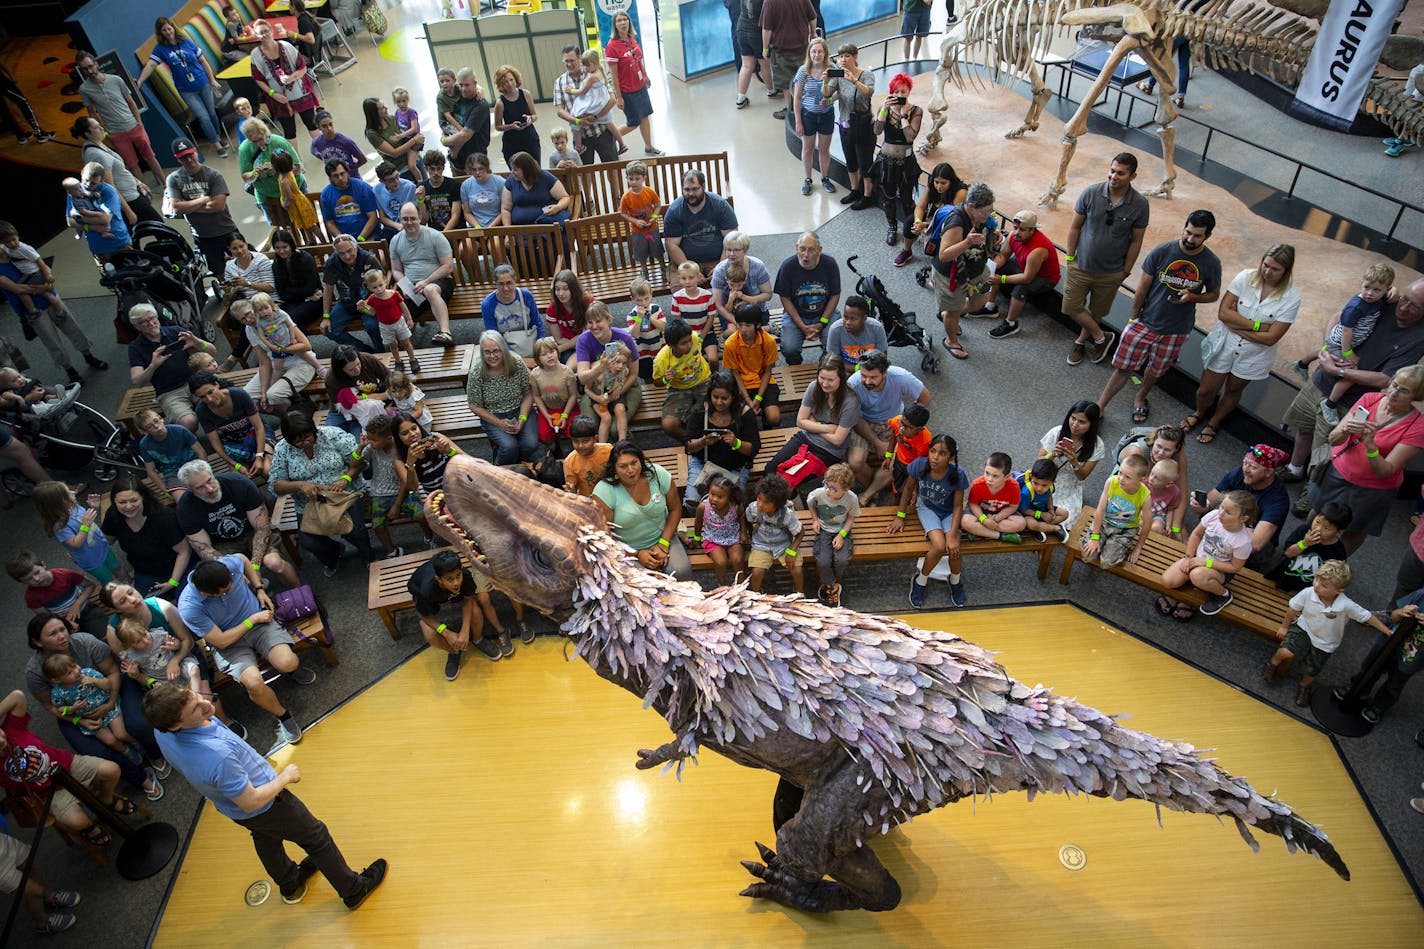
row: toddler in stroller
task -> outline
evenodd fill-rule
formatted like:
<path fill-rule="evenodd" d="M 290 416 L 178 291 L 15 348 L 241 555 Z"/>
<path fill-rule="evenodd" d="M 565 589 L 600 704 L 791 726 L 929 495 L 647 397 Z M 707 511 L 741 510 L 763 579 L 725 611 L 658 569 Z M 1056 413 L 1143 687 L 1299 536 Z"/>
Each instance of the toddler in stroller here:
<path fill-rule="evenodd" d="M 37 417 L 43 417 L 52 413 L 62 413 L 77 399 L 82 385 L 75 383 L 67 389 L 62 385 L 50 387 L 22 375 L 14 368 L 4 367 L 0 369 L 0 410 L 19 415 L 31 414 Z"/>

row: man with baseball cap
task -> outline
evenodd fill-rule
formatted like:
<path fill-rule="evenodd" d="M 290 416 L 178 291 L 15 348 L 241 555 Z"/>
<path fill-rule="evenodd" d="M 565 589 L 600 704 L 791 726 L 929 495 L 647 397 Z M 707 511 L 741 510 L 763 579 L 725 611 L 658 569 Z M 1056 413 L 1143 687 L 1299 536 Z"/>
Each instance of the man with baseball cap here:
<path fill-rule="evenodd" d="M 1216 508 L 1225 495 L 1236 490 L 1247 490 L 1256 501 L 1260 511 L 1257 521 L 1251 530 L 1253 552 L 1247 562 L 1249 568 L 1259 570 L 1274 559 L 1279 533 L 1285 522 L 1290 508 L 1289 491 L 1276 472 L 1290 460 L 1289 452 L 1262 442 L 1246 450 L 1241 466 L 1227 473 L 1207 495 L 1205 505 L 1199 504 L 1195 496 L 1191 501 L 1191 508 L 1199 515 Z"/>
<path fill-rule="evenodd" d="M 198 249 L 205 259 L 210 273 L 220 278 L 224 271 L 227 247 L 237 228 L 227 206 L 230 191 L 222 174 L 200 162 L 196 146 L 188 139 L 180 137 L 173 141 L 173 153 L 180 167 L 168 176 L 167 189 L 175 211 L 184 216 L 193 232 Z"/>
<path fill-rule="evenodd" d="M 990 330 L 990 337 L 1001 339 L 1015 335 L 1020 331 L 1019 320 L 1027 299 L 1053 290 L 1060 278 L 1061 270 L 1056 247 L 1038 228 L 1038 217 L 1032 210 L 1022 210 L 1014 216 L 1008 241 L 996 259 L 996 281 L 1000 291 L 1009 293 L 1011 297 L 1008 313 L 999 325 Z"/>

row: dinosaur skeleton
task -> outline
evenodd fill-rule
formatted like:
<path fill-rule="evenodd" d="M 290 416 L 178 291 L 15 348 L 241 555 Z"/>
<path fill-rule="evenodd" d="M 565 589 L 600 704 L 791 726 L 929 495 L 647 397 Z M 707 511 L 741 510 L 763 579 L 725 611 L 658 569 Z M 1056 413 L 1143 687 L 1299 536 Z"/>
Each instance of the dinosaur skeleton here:
<path fill-rule="evenodd" d="M 1310 56 L 1323 7 L 1304 0 L 1283 0 L 1275 6 L 1255 0 L 1206 0 L 1189 11 L 1170 0 L 1105 4 L 1097 0 L 988 0 L 973 9 L 943 40 L 929 110 L 934 120 L 920 152 L 925 153 L 939 146 L 948 107 L 946 88 L 951 81 L 962 90 L 979 82 L 979 72 L 967 67 L 982 64 L 995 82 L 1004 83 L 1025 77 L 1030 85 L 1031 101 L 1023 122 L 1005 135 L 1012 140 L 1038 129 L 1042 112 L 1050 96 L 1039 65 L 1055 36 L 1075 26 L 1084 27 L 1081 36 L 1114 44 L 1093 85 L 1065 126 L 1058 175 L 1039 202 L 1053 208 L 1067 187 L 1067 171 L 1091 111 L 1122 62 L 1134 52 L 1145 62 L 1157 84 L 1155 122 L 1163 148 L 1164 181 L 1147 195 L 1170 197 L 1175 184 L 1175 87 L 1172 39 L 1184 36 L 1190 43 L 1194 60 L 1215 69 L 1247 71 L 1294 87 Z M 1379 120 L 1400 137 L 1418 141 L 1424 134 L 1424 114 L 1396 80 L 1372 77 L 1366 96 Z M 1412 46 L 1402 55 L 1416 55 Z"/>
<path fill-rule="evenodd" d="M 1255 850 L 1251 828 L 1282 837 L 1288 850 L 1312 852 L 1347 880 L 1349 871 L 1328 839 L 1279 800 L 1263 795 L 1185 745 L 1124 728 L 1110 716 L 1039 687 L 1014 681 L 987 651 L 948 633 L 914 628 L 903 622 L 787 597 L 763 596 L 737 584 L 711 592 L 645 569 L 611 533 L 598 505 L 469 456 L 456 455 L 426 505 L 429 522 L 479 571 L 511 596 L 549 613 L 571 613 L 561 627 L 580 656 L 600 675 L 634 693 L 663 716 L 676 737 L 656 749 L 638 750 L 637 768 L 675 767 L 707 747 L 742 765 L 776 772 L 782 779 L 772 806 L 777 849 L 757 844 L 760 860 L 742 863 L 757 880 L 741 893 L 806 910 L 893 909 L 902 894 L 867 842 L 876 834 L 947 803 L 1010 791 L 1080 793 L 1119 800 L 1137 797 L 1165 808 L 1228 817 Z"/>

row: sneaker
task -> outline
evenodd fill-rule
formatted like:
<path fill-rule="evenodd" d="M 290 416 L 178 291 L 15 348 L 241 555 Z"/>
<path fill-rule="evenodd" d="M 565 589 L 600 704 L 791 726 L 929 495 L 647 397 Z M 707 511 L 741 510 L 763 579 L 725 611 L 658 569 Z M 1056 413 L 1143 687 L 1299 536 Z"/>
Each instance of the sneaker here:
<path fill-rule="evenodd" d="M 987 318 L 998 314 L 998 305 L 996 301 L 991 300 L 982 307 L 976 310 L 964 313 L 964 316 L 971 318 Z"/>
<path fill-rule="evenodd" d="M 502 657 L 508 658 L 514 656 L 515 648 L 511 636 L 507 631 L 500 631 L 497 636 L 497 641 Z"/>
<path fill-rule="evenodd" d="M 860 195 L 851 205 L 851 210 L 856 211 L 863 210 L 877 206 L 877 200 L 874 196 L 868 195 Z"/>
<path fill-rule="evenodd" d="M 1267 661 L 1263 665 L 1260 670 L 1260 675 L 1263 680 L 1269 683 L 1276 681 L 1278 671 L 1279 667 Z"/>
<path fill-rule="evenodd" d="M 487 658 L 491 661 L 499 661 L 502 657 L 502 653 L 498 643 L 493 638 L 485 637 L 474 643 L 476 649 Z"/>
<path fill-rule="evenodd" d="M 1233 601 L 1233 596 L 1229 589 L 1223 595 L 1211 595 L 1197 608 L 1200 614 L 1206 616 L 1213 616 L 1219 613 Z"/>
<path fill-rule="evenodd" d="M 416 375 L 420 373 L 421 369 L 418 359 L 412 356 L 409 361 L 409 371 L 411 375 Z"/>
<path fill-rule="evenodd" d="M 296 884 L 291 891 L 282 891 L 281 896 L 283 903 L 290 905 L 300 903 L 307 892 L 307 881 L 316 874 L 318 868 L 315 859 L 308 854 L 298 865 L 297 870 L 298 875 Z"/>
<path fill-rule="evenodd" d="M 628 151 L 628 146 L 625 144 L 619 144 L 616 154 L 620 156 L 624 154 Z"/>
<path fill-rule="evenodd" d="M 811 178 L 804 178 L 800 193 L 804 196 L 809 196 L 812 192 L 813 187 Z"/>
<path fill-rule="evenodd" d="M 387 861 L 382 858 L 375 861 L 360 873 L 357 891 L 343 898 L 344 904 L 351 910 L 358 908 L 371 893 L 381 884 L 387 871 Z"/>
<path fill-rule="evenodd" d="M 17 133 L 17 144 L 21 145 L 25 145 L 31 142 L 33 138 L 32 134 L 28 133 Z"/>
<path fill-rule="evenodd" d="M 829 586 L 823 585 L 818 588 L 817 599 L 823 606 L 829 606 Z"/>
<path fill-rule="evenodd" d="M 1343 702 L 1346 698 L 1351 687 L 1347 685 L 1342 685 L 1331 690 L 1332 697 L 1337 701 Z"/>
<path fill-rule="evenodd" d="M 995 339 L 1003 339 L 1017 335 L 1020 331 L 1020 324 L 1017 322 L 1011 322 L 1006 319 L 989 331 L 989 335 Z"/>
<path fill-rule="evenodd" d="M 72 366 L 64 366 L 66 375 L 70 382 L 78 384 L 83 382 L 83 378 L 77 370 Z"/>
<path fill-rule="evenodd" d="M 1066 524 L 1060 524 L 1055 531 L 1055 535 L 1058 541 L 1062 543 L 1066 543 L 1069 537 L 1070 533 Z"/>
<path fill-rule="evenodd" d="M 277 736 L 279 740 L 293 745 L 300 743 L 304 731 L 294 717 L 285 721 L 281 719 L 278 720 Z"/>
<path fill-rule="evenodd" d="M 898 242 L 899 236 L 899 230 L 895 225 L 890 225 L 887 230 L 885 240 L 887 246 L 893 247 Z"/>
<path fill-rule="evenodd" d="M 77 915 L 66 913 L 50 913 L 46 918 L 44 926 L 35 928 L 36 934 L 45 935 L 57 934 L 66 931 L 77 923 Z"/>
<path fill-rule="evenodd" d="M 659 149 L 654 147 L 648 147 L 644 150 L 646 156 L 653 157 L 661 157 L 665 155 L 665 151 Z"/>
<path fill-rule="evenodd" d="M 750 101 L 748 97 L 744 95 L 740 95 L 736 100 L 735 104 L 737 109 L 744 109 L 749 105 Z"/>
<path fill-rule="evenodd" d="M 1389 147 L 1385 150 L 1385 154 L 1390 157 L 1398 157 L 1405 151 L 1416 146 L 1412 140 L 1401 140 L 1401 141 Z"/>
<path fill-rule="evenodd" d="M 1109 331 L 1105 331 L 1102 344 L 1096 343 L 1092 344 L 1093 350 L 1091 354 L 1091 362 L 1098 364 L 1107 358 L 1117 337 L 1116 333 Z"/>
<path fill-rule="evenodd" d="M 229 729 L 241 740 L 246 741 L 248 737 L 248 731 L 244 725 L 239 721 L 235 719 L 228 723 Z"/>
<path fill-rule="evenodd" d="M 999 538 L 1001 542 L 1018 545 L 1022 543 L 1022 538 L 1020 534 L 1012 532 L 1001 532 Z"/>
<path fill-rule="evenodd" d="M 519 620 L 515 622 L 520 634 L 521 642 L 526 645 L 532 644 L 536 638 L 535 632 L 525 620 Z"/>
<path fill-rule="evenodd" d="M 447 655 L 444 674 L 447 681 L 453 681 L 458 678 L 460 670 L 462 658 L 462 654 L 458 652 L 452 652 Z"/>
<path fill-rule="evenodd" d="M 1360 713 L 1361 717 L 1368 723 L 1373 725 L 1379 723 L 1381 719 L 1381 715 L 1380 710 L 1375 706 L 1371 705 L 1363 708 Z"/>
<path fill-rule="evenodd" d="M 79 905 L 82 898 L 79 892 L 71 890 L 57 890 L 48 898 L 44 902 L 46 907 L 52 909 L 71 909 Z"/>
<path fill-rule="evenodd" d="M 220 144 L 216 146 L 217 157 L 222 158 L 227 158 L 229 153 L 227 148 Z"/>
<path fill-rule="evenodd" d="M 1382 140 L 1382 143 L 1386 146 L 1393 146 L 1401 143 L 1403 140 L 1396 137 L 1391 137 Z"/>
<path fill-rule="evenodd" d="M 859 190 L 851 190 L 839 200 L 842 205 L 850 205 L 863 196 L 863 192 Z"/>
<path fill-rule="evenodd" d="M 156 802 L 162 799 L 164 795 L 164 789 L 160 780 L 156 777 L 150 775 L 149 780 L 150 787 L 144 791 L 146 799 L 152 802 Z"/>
<path fill-rule="evenodd" d="M 52 131 L 41 131 L 36 134 L 36 142 L 43 144 L 51 141 L 56 138 L 56 133 Z"/>
<path fill-rule="evenodd" d="M 821 183 L 824 190 L 828 193 L 834 193 L 837 189 L 836 184 L 827 176 L 823 176 Z"/>
<path fill-rule="evenodd" d="M 959 17 L 951 13 L 947 18 L 947 25 L 956 25 L 959 21 Z"/>
<path fill-rule="evenodd" d="M 296 684 L 304 686 L 312 684 L 316 680 L 317 676 L 313 670 L 299 666 L 297 669 L 290 673 L 285 674 L 285 677 Z"/>
<path fill-rule="evenodd" d="M 912 250 L 903 247 L 896 255 L 893 260 L 893 265 L 898 268 L 906 266 L 914 257 Z"/>
<path fill-rule="evenodd" d="M 404 548 L 400 546 L 394 546 L 384 559 L 395 559 L 403 556 L 407 553 Z"/>
<path fill-rule="evenodd" d="M 1419 813 L 1424 814 L 1424 797 L 1419 798 L 1412 798 L 1409 802 L 1410 807 Z"/>
<path fill-rule="evenodd" d="M 406 373 L 406 367 L 404 361 L 399 358 L 393 360 L 391 371 Z"/>
<path fill-rule="evenodd" d="M 151 770 L 155 777 L 162 779 L 167 779 L 171 773 L 172 767 L 166 759 L 160 758 L 151 764 Z"/>
<path fill-rule="evenodd" d="M 1075 341 L 1072 345 L 1066 360 L 1067 365 L 1071 367 L 1075 367 L 1083 363 L 1087 353 L 1087 349 L 1084 343 Z"/>
<path fill-rule="evenodd" d="M 1298 690 L 1293 703 L 1298 707 L 1305 707 L 1309 705 L 1314 689 L 1314 685 L 1307 686 L 1303 685 L 1298 688 Z"/>
<path fill-rule="evenodd" d="M 777 120 L 785 121 L 787 114 L 787 109 L 783 107 L 783 108 L 777 110 L 772 113 L 772 117 Z"/>
<path fill-rule="evenodd" d="M 924 580 L 925 579 L 921 573 L 917 572 L 912 579 L 909 594 L 909 602 L 912 607 L 918 609 L 924 607 L 926 598 L 927 584 Z"/>
<path fill-rule="evenodd" d="M 951 601 L 955 607 L 963 607 L 967 605 L 967 596 L 964 585 L 962 581 L 957 583 L 951 581 L 949 585 L 950 587 Z"/>
<path fill-rule="evenodd" d="M 841 585 L 837 582 L 831 584 L 825 588 L 826 592 L 826 597 L 824 601 L 828 607 L 837 608 L 840 606 L 841 596 Z"/>
<path fill-rule="evenodd" d="M 1298 360 L 1292 366 L 1292 370 L 1303 380 L 1309 381 L 1310 371 L 1308 365 L 1302 361 Z"/>
<path fill-rule="evenodd" d="M 1340 421 L 1340 416 L 1338 408 L 1331 403 L 1329 399 L 1322 399 L 1319 404 L 1319 410 L 1322 418 L 1326 423 L 1332 427 L 1339 425 Z"/>
<path fill-rule="evenodd" d="M 768 99 L 775 99 L 784 95 L 784 90 L 777 90 L 768 88 L 765 94 Z"/>

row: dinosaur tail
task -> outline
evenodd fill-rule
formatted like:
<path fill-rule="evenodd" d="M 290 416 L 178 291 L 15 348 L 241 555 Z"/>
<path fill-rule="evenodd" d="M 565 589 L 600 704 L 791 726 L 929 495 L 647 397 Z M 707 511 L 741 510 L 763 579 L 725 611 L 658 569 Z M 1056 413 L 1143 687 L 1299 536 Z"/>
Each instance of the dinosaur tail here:
<path fill-rule="evenodd" d="M 1126 728 L 1104 713 L 1037 688 L 1021 706 L 1048 714 L 1027 729 L 1035 744 L 1031 750 L 1010 742 L 1025 770 L 1023 777 L 1031 795 L 1035 789 L 1085 793 L 1122 800 L 1133 796 L 1172 810 L 1210 814 L 1233 820 L 1243 839 L 1258 853 L 1260 848 L 1252 833 L 1252 828 L 1280 837 L 1291 852 L 1299 848 L 1321 859 L 1346 881 L 1350 878 L 1349 869 L 1327 837 L 1283 802 L 1259 792 L 1245 780 L 1228 773 L 1190 746 Z"/>

